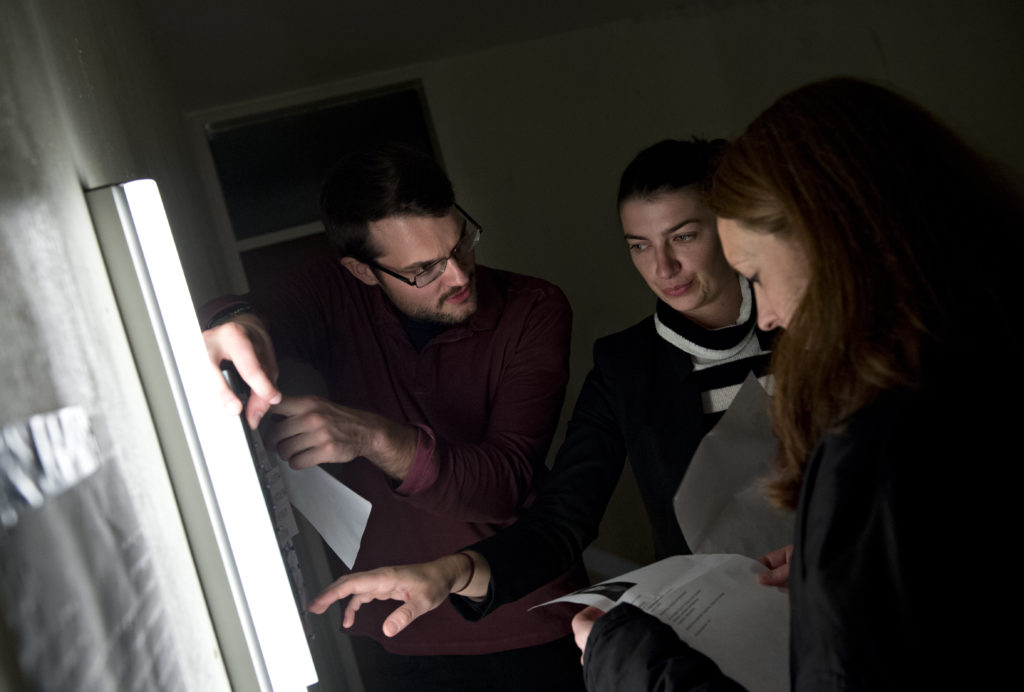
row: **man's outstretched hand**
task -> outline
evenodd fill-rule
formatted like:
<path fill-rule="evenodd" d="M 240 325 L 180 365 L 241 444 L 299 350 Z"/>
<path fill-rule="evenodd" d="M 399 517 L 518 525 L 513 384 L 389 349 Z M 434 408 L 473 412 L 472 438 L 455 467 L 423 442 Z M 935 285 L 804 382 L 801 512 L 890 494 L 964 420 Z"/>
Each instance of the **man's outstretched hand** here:
<path fill-rule="evenodd" d="M 382 628 L 386 636 L 393 637 L 420 616 L 434 609 L 446 600 L 452 589 L 464 584 L 473 576 L 473 569 L 465 554 L 454 554 L 426 563 L 376 569 L 347 575 L 334 582 L 308 604 L 308 611 L 321 615 L 332 603 L 345 598 L 350 598 L 344 609 L 342 624 L 347 628 L 354 624 L 355 614 L 363 604 L 375 600 L 396 600 L 404 602 L 385 619 Z"/>

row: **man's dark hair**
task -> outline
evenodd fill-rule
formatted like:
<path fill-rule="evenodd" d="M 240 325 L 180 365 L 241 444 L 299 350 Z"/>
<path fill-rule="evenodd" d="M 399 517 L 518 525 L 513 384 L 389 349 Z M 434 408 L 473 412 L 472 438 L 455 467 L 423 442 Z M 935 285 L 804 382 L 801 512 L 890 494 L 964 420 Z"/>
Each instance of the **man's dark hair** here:
<path fill-rule="evenodd" d="M 370 242 L 369 223 L 393 216 L 418 216 L 441 217 L 448 213 L 455 201 L 452 186 L 446 174 L 432 157 L 420 150 L 404 144 L 390 142 L 366 147 L 355 151 L 343 158 L 328 177 L 321 190 L 320 203 L 321 213 L 329 241 L 341 257 L 351 257 L 362 262 L 372 262 L 381 252 Z"/>
<path fill-rule="evenodd" d="M 649 199 L 659 194 L 698 185 L 703 192 L 709 182 L 716 166 L 728 143 L 723 139 L 708 140 L 694 136 L 690 141 L 663 140 L 643 150 L 628 164 L 621 177 L 618 195 L 618 204 L 620 208 L 625 201 L 632 199 Z"/>

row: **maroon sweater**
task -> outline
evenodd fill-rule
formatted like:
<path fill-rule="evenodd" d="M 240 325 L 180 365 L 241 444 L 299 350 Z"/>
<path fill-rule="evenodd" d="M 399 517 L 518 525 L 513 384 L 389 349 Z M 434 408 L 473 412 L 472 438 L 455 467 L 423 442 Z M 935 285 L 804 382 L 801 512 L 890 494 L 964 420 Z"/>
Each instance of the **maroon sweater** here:
<path fill-rule="evenodd" d="M 393 307 L 379 289 L 359 282 L 336 261 L 324 261 L 267 295 L 245 296 L 267 323 L 279 358 L 297 358 L 314 366 L 324 376 L 332 402 L 389 416 L 420 429 L 416 455 L 405 481 L 397 484 L 370 462 L 360 458 L 346 464 L 326 464 L 322 467 L 372 503 L 373 507 L 354 569 L 360 571 L 382 566 L 428 561 L 472 544 L 508 524 L 532 498 L 559 415 L 567 381 L 572 310 L 560 289 L 542 280 L 477 266 L 479 311 L 465 323 L 439 333 L 419 352 L 413 347 Z M 570 608 L 550 607 L 527 613 L 529 607 L 582 586 L 578 573 L 564 576 L 521 600 L 504 606 L 480 623 L 467 622 L 447 603 L 420 618 L 393 639 L 381 633 L 382 620 L 399 604 L 391 600 L 362 606 L 352 631 L 374 637 L 393 653 L 410 655 L 480 654 L 540 644 L 569 633 Z M 202 311 L 206 314 L 227 304 L 219 300 Z"/>

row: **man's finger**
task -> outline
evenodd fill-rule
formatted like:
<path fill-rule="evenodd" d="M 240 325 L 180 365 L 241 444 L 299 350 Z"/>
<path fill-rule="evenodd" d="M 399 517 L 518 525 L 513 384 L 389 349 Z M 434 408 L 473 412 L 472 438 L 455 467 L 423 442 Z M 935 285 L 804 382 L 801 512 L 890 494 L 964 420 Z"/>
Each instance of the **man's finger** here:
<path fill-rule="evenodd" d="M 294 404 L 294 397 L 284 397 L 281 403 L 269 407 L 270 412 L 281 418 L 275 422 L 269 431 L 266 440 L 268 446 L 279 448 L 283 442 L 324 427 L 323 421 L 308 415 L 306 407 L 302 404 Z M 290 449 L 293 454 L 302 449 Z M 304 448 L 311 445 L 307 444 Z"/>
<path fill-rule="evenodd" d="M 307 431 L 293 419 L 275 420 L 265 439 L 267 446 L 276 450 L 281 457 L 286 459 L 314 445 L 314 436 Z"/>
<path fill-rule="evenodd" d="M 302 470 L 317 466 L 321 463 L 340 460 L 335 460 L 323 459 L 316 449 L 307 449 L 286 459 L 290 467 L 294 470 Z"/>
<path fill-rule="evenodd" d="M 253 391 L 250 394 L 246 408 L 246 418 L 250 428 L 255 430 L 262 419 L 271 407 L 270 403 L 259 396 Z"/>
<path fill-rule="evenodd" d="M 393 579 L 389 578 L 387 571 L 390 568 L 380 568 L 370 572 L 349 574 L 340 578 L 327 587 L 311 601 L 307 605 L 307 610 L 316 614 L 322 614 L 330 605 L 339 600 L 351 596 L 356 600 L 366 602 L 379 598 L 390 598 L 393 590 Z"/>
<path fill-rule="evenodd" d="M 280 458 L 288 463 L 293 470 L 301 470 L 313 467 L 325 462 L 346 461 L 348 459 L 338 459 L 332 458 L 329 447 L 318 446 L 313 443 L 313 436 L 306 434 L 301 434 L 294 437 L 288 438 L 275 445 L 268 441 L 268 448 L 275 449 Z"/>
<path fill-rule="evenodd" d="M 286 417 L 290 417 L 307 413 L 315 409 L 318 405 L 319 399 L 313 396 L 290 396 L 282 398 L 272 406 L 272 412 Z"/>
<path fill-rule="evenodd" d="M 346 628 L 350 628 L 354 623 L 355 615 L 361 606 L 365 602 L 358 594 L 351 597 L 344 611 L 342 625 Z"/>
<path fill-rule="evenodd" d="M 273 383 L 276 378 L 276 364 L 272 351 L 265 355 L 265 362 L 261 361 L 247 331 L 242 325 L 235 323 L 228 323 L 203 332 L 204 339 L 211 362 L 218 375 L 220 395 L 226 409 L 236 415 L 240 412 L 240 403 L 223 381 L 223 377 L 220 373 L 220 363 L 226 360 L 232 362 L 239 375 L 248 385 L 258 402 L 267 402 L 246 406 L 247 421 L 253 429 L 266 411 L 267 406 L 280 400 L 281 394 Z"/>
<path fill-rule="evenodd" d="M 382 627 L 384 634 L 389 637 L 395 636 L 421 615 L 431 609 L 424 608 L 422 603 L 410 601 L 394 610 L 385 620 Z"/>
<path fill-rule="evenodd" d="M 242 403 L 228 385 L 218 366 L 211 361 L 211 371 L 217 394 L 221 401 L 225 413 L 229 415 L 239 415 L 242 411 Z"/>
<path fill-rule="evenodd" d="M 352 580 L 347 577 L 342 577 L 329 586 L 312 600 L 307 606 L 307 610 L 316 614 L 322 614 L 332 604 L 338 600 L 346 597 L 352 593 L 354 589 L 351 583 Z"/>
<path fill-rule="evenodd" d="M 249 386 L 253 394 L 270 404 L 275 404 L 281 400 L 282 395 L 276 387 L 251 349 L 246 352 L 232 354 L 231 360 L 240 376 Z"/>

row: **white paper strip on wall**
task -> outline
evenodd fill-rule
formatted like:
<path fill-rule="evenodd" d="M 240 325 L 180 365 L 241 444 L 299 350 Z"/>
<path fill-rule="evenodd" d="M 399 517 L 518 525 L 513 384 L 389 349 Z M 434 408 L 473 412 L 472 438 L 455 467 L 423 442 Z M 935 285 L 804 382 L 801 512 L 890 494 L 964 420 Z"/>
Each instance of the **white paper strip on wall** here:
<path fill-rule="evenodd" d="M 302 513 L 345 565 L 351 568 L 355 562 L 371 509 L 371 503 L 360 496 L 322 469 L 314 467 L 298 471 L 294 470 L 274 453 L 267 450 L 272 458 L 277 460 L 287 487 L 292 505 Z"/>

